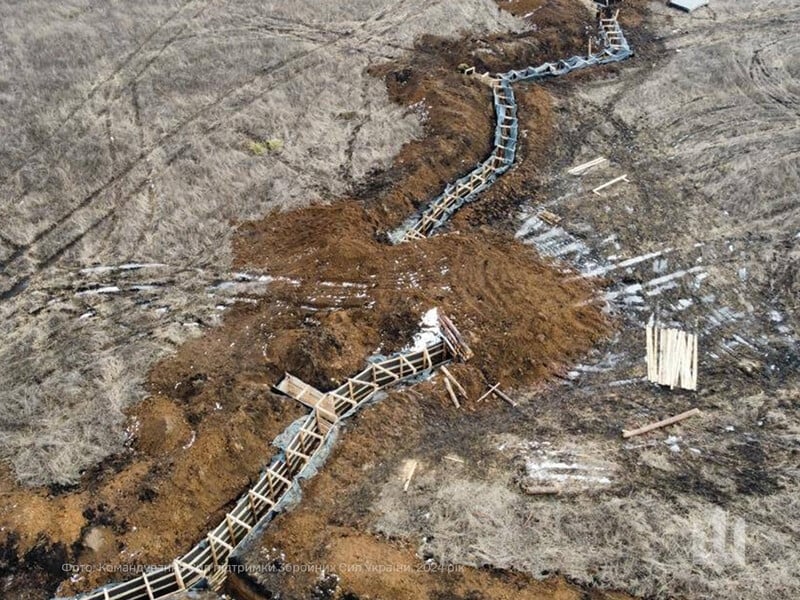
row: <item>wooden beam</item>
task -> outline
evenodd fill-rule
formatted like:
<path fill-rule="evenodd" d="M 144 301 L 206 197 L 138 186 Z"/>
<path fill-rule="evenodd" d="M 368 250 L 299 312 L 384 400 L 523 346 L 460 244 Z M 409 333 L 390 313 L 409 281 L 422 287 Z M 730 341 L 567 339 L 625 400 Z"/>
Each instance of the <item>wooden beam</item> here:
<path fill-rule="evenodd" d="M 448 393 L 454 404 L 457 409 L 460 409 L 460 405 L 454 391 L 449 379 L 445 377 L 444 379 L 444 383 Z"/>
<path fill-rule="evenodd" d="M 407 471 L 405 478 L 403 489 L 404 492 L 407 492 L 411 481 L 416 470 L 418 465 L 418 460 L 412 460 L 406 464 L 405 470 Z"/>
<path fill-rule="evenodd" d="M 580 175 L 592 168 L 592 167 L 597 166 L 605 162 L 608 162 L 606 158 L 601 156 L 571 168 L 568 171 L 569 174 L 576 175 Z"/>
<path fill-rule="evenodd" d="M 593 189 L 592 192 L 597 195 L 600 195 L 600 191 L 609 187 L 615 184 L 624 181 L 628 183 L 627 174 L 613 179 Z"/>
<path fill-rule="evenodd" d="M 465 399 L 468 399 L 468 395 L 463 387 L 452 374 L 447 368 L 446 366 L 442 365 L 440 368 L 444 374 L 452 383 L 459 391 Z"/>
<path fill-rule="evenodd" d="M 517 407 L 518 405 L 514 400 L 504 393 L 498 387 L 493 390 L 493 393 L 502 399 L 507 402 L 513 407 Z"/>
<path fill-rule="evenodd" d="M 700 410 L 697 408 L 693 408 L 693 409 L 648 425 L 632 430 L 623 430 L 623 438 L 628 438 L 638 435 L 673 424 L 693 416 L 700 414 Z"/>
<path fill-rule="evenodd" d="M 479 397 L 477 401 L 478 403 L 480 402 L 490 395 L 499 387 L 500 383 L 498 381 L 498 383 L 491 387 L 490 387 L 488 391 L 484 393 L 481 397 Z"/>

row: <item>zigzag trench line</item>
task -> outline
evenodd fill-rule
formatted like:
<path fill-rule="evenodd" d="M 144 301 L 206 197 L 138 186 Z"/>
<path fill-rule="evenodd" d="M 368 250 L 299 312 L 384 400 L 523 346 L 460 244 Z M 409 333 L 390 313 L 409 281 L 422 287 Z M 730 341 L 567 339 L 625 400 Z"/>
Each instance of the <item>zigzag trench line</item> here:
<path fill-rule="evenodd" d="M 621 61 L 630 57 L 633 53 L 615 16 L 600 19 L 599 28 L 604 44 L 602 50 L 587 57 L 578 56 L 521 70 L 512 70 L 491 77 L 494 100 L 496 123 L 492 153 L 471 172 L 447 186 L 441 195 L 432 200 L 421 213 L 413 217 L 389 235 L 392 243 L 400 243 L 428 237 L 442 227 L 459 208 L 477 198 L 479 194 L 487 189 L 512 166 L 515 160 L 518 140 L 517 106 L 512 87 L 513 83 L 539 80 L 564 75 L 574 70 Z"/>
<path fill-rule="evenodd" d="M 455 356 L 452 346 L 443 338 L 421 350 L 399 354 L 376 363 L 370 363 L 366 369 L 332 392 L 325 393 L 326 403 L 322 403 L 295 427 L 290 440 L 283 451 L 274 456 L 255 484 L 240 497 L 235 506 L 216 527 L 188 552 L 165 567 L 140 574 L 131 580 L 111 584 L 79 596 L 75 600 L 159 600 L 202 583 L 218 589 L 226 577 L 230 558 L 244 543 L 251 531 L 262 528 L 283 509 L 299 488 L 300 481 L 314 475 L 320 460 L 330 448 L 342 420 L 351 416 L 372 399 L 379 390 L 417 377 L 453 360 Z M 601 19 L 599 24 L 604 46 L 601 51 L 586 57 L 578 56 L 521 70 L 512 70 L 492 77 L 496 122 L 493 151 L 489 157 L 470 173 L 451 184 L 420 213 L 390 235 L 394 244 L 428 237 L 442 227 L 461 206 L 472 201 L 513 165 L 516 153 L 518 129 L 517 110 L 512 84 L 564 75 L 574 70 L 625 60 L 633 54 L 615 17 Z"/>

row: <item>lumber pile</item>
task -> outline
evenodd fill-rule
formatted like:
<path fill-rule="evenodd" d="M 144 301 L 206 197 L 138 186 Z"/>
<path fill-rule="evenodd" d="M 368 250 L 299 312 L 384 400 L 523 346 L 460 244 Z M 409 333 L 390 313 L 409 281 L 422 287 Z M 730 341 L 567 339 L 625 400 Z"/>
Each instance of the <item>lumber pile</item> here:
<path fill-rule="evenodd" d="M 456 359 L 464 363 L 473 357 L 473 353 L 454 324 L 446 315 L 439 311 L 438 317 L 441 333 L 448 348 Z"/>
<path fill-rule="evenodd" d="M 646 332 L 647 356 L 646 354 L 648 380 L 658 384 L 668 386 L 672 389 L 679 388 L 690 390 L 697 390 L 698 350 L 698 337 L 681 330 L 670 328 L 662 328 L 652 325 L 647 325 Z"/>

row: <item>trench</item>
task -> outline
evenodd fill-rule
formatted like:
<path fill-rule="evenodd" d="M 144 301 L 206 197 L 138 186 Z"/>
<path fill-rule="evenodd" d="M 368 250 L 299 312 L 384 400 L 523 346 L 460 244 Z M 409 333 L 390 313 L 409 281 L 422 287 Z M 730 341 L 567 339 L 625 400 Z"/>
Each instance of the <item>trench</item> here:
<path fill-rule="evenodd" d="M 378 393 L 389 386 L 416 381 L 437 368 L 463 356 L 464 352 L 457 337 L 444 327 L 436 340 L 425 346 L 368 363 L 367 367 L 335 390 L 322 394 L 311 413 L 292 424 L 272 443 L 281 449 L 270 461 L 254 485 L 243 494 L 219 524 L 188 552 L 168 565 L 151 571 L 144 571 L 127 581 L 110 584 L 73 598 L 83 600 L 157 600 L 199 585 L 219 589 L 226 578 L 231 560 L 277 516 L 299 497 L 301 482 L 313 476 L 323 464 L 335 442 L 342 423 L 364 406 L 379 399 Z M 496 121 L 492 153 L 469 173 L 446 186 L 443 192 L 389 235 L 392 243 L 405 243 L 435 235 L 462 206 L 473 201 L 514 165 L 516 155 L 519 129 L 513 84 L 535 81 L 561 76 L 576 70 L 622 61 L 633 55 L 615 14 L 606 13 L 598 19 L 598 28 L 602 43 L 599 52 L 586 56 L 577 56 L 503 73 L 478 75 L 492 87 Z"/>

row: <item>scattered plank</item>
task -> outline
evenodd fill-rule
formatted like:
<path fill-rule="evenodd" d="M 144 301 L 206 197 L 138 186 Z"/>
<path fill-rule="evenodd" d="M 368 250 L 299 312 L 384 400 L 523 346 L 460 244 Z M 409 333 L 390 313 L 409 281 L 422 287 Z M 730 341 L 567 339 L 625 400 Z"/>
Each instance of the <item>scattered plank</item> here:
<path fill-rule="evenodd" d="M 558 225 L 562 221 L 561 217 L 552 212 L 548 210 L 543 210 L 536 215 L 543 221 L 548 224 L 552 226 Z"/>
<path fill-rule="evenodd" d="M 623 438 L 629 438 L 635 436 L 676 423 L 693 416 L 700 414 L 700 410 L 697 408 L 693 408 L 693 409 L 648 425 L 632 430 L 623 430 Z"/>
<path fill-rule="evenodd" d="M 449 379 L 445 377 L 444 379 L 444 383 L 448 393 L 454 404 L 457 409 L 460 409 L 460 404 L 454 391 Z"/>
<path fill-rule="evenodd" d="M 418 465 L 418 460 L 409 460 L 405 462 L 403 469 L 404 479 L 403 491 L 407 492 L 411 481 L 414 475 Z"/>
<path fill-rule="evenodd" d="M 444 374 L 451 382 L 460 393 L 461 393 L 465 400 L 468 400 L 468 396 L 465 389 L 463 387 L 447 368 L 445 365 L 441 366 L 441 370 Z"/>
<path fill-rule="evenodd" d="M 518 405 L 516 402 L 498 388 L 497 388 L 492 392 L 497 396 L 507 402 L 513 407 L 517 407 Z"/>
<path fill-rule="evenodd" d="M 620 182 L 629 182 L 628 178 L 626 173 L 625 175 L 620 176 L 609 181 L 593 189 L 592 192 L 597 195 L 601 195 L 600 191 L 607 188 Z"/>
<path fill-rule="evenodd" d="M 446 460 L 463 464 L 465 464 L 465 460 L 455 455 L 451 455 L 449 454 L 442 457 Z"/>
<path fill-rule="evenodd" d="M 576 166 L 568 170 L 569 174 L 577 176 L 581 175 L 585 172 L 592 168 L 601 164 L 608 161 L 605 157 L 600 156 L 594 159 Z"/>
<path fill-rule="evenodd" d="M 500 386 L 499 382 L 493 386 L 479 398 L 478 398 L 477 402 L 479 403 L 480 402 L 490 395 Z"/>

